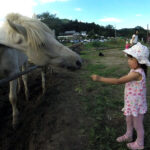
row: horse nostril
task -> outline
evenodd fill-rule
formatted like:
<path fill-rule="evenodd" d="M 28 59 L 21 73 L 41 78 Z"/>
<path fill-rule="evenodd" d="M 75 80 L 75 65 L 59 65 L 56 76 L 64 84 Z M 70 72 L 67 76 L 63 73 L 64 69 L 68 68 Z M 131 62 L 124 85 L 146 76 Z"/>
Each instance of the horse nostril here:
<path fill-rule="evenodd" d="M 77 66 L 81 67 L 81 63 L 82 62 L 78 61 L 76 63 Z"/>

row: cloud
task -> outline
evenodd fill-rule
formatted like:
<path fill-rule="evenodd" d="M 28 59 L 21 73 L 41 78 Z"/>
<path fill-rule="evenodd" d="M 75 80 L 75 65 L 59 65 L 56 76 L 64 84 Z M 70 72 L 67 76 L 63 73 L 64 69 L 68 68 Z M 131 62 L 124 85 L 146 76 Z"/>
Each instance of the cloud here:
<path fill-rule="evenodd" d="M 41 3 L 46 3 L 59 2 L 66 2 L 70 0 L 40 0 Z"/>
<path fill-rule="evenodd" d="M 139 14 L 136 14 L 137 17 L 141 17 L 143 15 Z"/>
<path fill-rule="evenodd" d="M 99 19 L 100 22 L 113 22 L 117 23 L 122 22 L 120 19 L 114 18 L 102 18 L 104 19 Z"/>
<path fill-rule="evenodd" d="M 33 7 L 37 5 L 38 4 L 34 1 L 36 0 L 4 0 L 2 1 L 1 2 L 0 15 L 0 19 L 1 23 L 0 24 L 1 24 L 5 17 L 8 13 L 19 13 L 26 16 L 31 17 L 32 17 L 33 13 Z"/>
<path fill-rule="evenodd" d="M 75 11 L 82 11 L 82 9 L 80 8 L 75 8 Z"/>

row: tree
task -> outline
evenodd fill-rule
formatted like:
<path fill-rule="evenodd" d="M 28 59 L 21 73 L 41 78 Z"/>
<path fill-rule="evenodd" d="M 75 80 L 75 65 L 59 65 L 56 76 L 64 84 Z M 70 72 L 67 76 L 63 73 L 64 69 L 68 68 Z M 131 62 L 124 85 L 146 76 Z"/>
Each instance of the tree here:
<path fill-rule="evenodd" d="M 48 25 L 48 27 L 55 30 L 56 35 L 58 35 L 61 31 L 62 26 L 63 22 L 58 18 L 57 19 L 55 14 L 49 14 L 49 12 L 44 12 L 46 13 L 43 13 L 39 15 L 36 16 L 43 22 Z"/>
<path fill-rule="evenodd" d="M 115 29 L 116 31 L 117 32 L 117 36 L 119 36 L 127 38 L 131 38 L 135 31 L 135 29 L 138 29 L 139 31 L 139 39 L 144 38 L 142 39 L 146 40 L 147 34 L 146 30 L 143 28 L 139 26 L 137 26 L 134 28 L 126 28 L 118 30 L 113 27 L 115 26 L 111 25 L 104 26 L 106 27 L 93 23 L 95 22 L 90 23 L 78 21 L 77 19 L 73 21 L 73 20 L 64 19 L 60 19 L 56 17 L 56 14 L 50 14 L 49 12 L 45 12 L 36 16 L 43 22 L 48 25 L 51 29 L 55 29 L 56 36 L 62 33 L 62 34 L 66 31 L 74 30 L 77 32 L 86 31 L 89 35 L 89 37 L 94 38 L 96 38 L 95 35 L 109 37 L 114 37 L 115 35 Z"/>
<path fill-rule="evenodd" d="M 88 37 L 92 39 L 95 39 L 95 34 L 94 30 L 92 30 L 88 32 Z"/>

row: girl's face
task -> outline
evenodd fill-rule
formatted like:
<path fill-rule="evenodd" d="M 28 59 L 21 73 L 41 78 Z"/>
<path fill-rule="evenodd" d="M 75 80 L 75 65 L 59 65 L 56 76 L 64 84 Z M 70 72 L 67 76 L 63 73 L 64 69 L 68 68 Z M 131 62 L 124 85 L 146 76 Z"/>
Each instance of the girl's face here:
<path fill-rule="evenodd" d="M 128 57 L 128 64 L 131 69 L 137 69 L 139 67 L 138 60 L 137 62 L 136 58 L 132 57 Z"/>

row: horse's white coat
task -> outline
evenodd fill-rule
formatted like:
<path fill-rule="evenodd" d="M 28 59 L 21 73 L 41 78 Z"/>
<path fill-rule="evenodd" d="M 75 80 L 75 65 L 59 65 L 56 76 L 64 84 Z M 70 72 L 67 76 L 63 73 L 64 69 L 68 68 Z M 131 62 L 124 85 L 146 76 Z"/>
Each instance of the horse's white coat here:
<path fill-rule="evenodd" d="M 8 47 L 4 49 L 1 48 L 0 53 L 2 53 L 2 56 L 0 59 L 1 62 L 0 65 L 4 67 L 0 67 L 0 71 L 6 75 L 4 76 L 10 76 L 10 75 L 20 71 L 19 68 L 23 63 L 27 61 L 27 58 L 33 63 L 37 65 L 43 66 L 48 65 L 63 67 L 70 69 L 77 69 L 81 67 L 82 61 L 79 55 L 57 41 L 52 30 L 48 28 L 45 24 L 40 21 L 36 19 L 32 19 L 21 15 L 12 13 L 8 15 L 4 24 L 0 29 L 0 44 L 2 44 L 8 46 Z M 18 120 L 17 115 L 18 117 L 18 110 L 16 104 L 17 98 L 16 93 L 17 81 L 15 80 L 10 82 L 10 89 L 9 98 L 12 105 L 13 113 L 13 125 L 15 125 L 16 124 Z M 45 86 L 45 81 L 44 78 L 42 81 L 42 85 Z M 27 57 L 24 56 L 27 55 Z M 44 76 L 44 74 L 41 75 Z M 4 58 L 9 58 L 7 59 Z"/>
<path fill-rule="evenodd" d="M 54 36 L 52 30 L 49 29 L 45 24 L 40 21 L 36 19 L 29 18 L 18 14 L 9 14 L 5 23 L 0 29 L 0 43 L 17 49 L 24 52 L 28 57 L 30 61 L 37 65 L 43 66 L 49 64 L 68 68 L 72 68 L 77 69 L 81 67 L 81 63 L 82 63 L 81 59 L 79 55 L 57 41 Z"/>
<path fill-rule="evenodd" d="M 0 46 L 0 75 L 1 77 L 10 76 L 19 72 L 20 72 L 21 69 L 20 69 L 22 66 L 22 71 L 26 69 L 27 60 L 27 56 L 21 52 L 11 48 L 1 45 Z M 17 106 L 17 79 L 9 82 L 10 87 L 9 92 L 9 100 L 12 106 L 12 113 L 13 119 L 12 123 L 14 127 L 17 124 L 18 120 L 18 116 L 19 112 Z M 25 94 L 27 101 L 28 99 L 28 94 L 27 79 L 27 75 L 23 75 L 22 77 L 25 89 Z"/>

